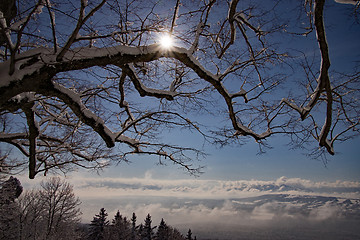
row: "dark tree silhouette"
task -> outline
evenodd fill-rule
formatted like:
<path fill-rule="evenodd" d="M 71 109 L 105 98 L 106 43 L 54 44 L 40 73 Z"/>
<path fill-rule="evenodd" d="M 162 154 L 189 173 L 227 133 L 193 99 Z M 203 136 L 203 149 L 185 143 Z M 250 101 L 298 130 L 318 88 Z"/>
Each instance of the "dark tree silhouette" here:
<path fill-rule="evenodd" d="M 143 230 L 142 228 L 142 233 L 141 235 L 143 240 L 152 240 L 154 235 L 154 229 L 157 227 L 152 227 L 152 220 L 150 214 L 148 214 L 145 219 L 144 221 Z"/>
<path fill-rule="evenodd" d="M 132 214 L 131 223 L 131 240 L 136 240 L 137 238 L 137 233 L 139 228 L 140 227 L 136 225 L 137 218 L 135 213 Z"/>
<path fill-rule="evenodd" d="M 186 239 L 189 240 L 193 240 L 192 236 L 192 232 L 190 228 L 187 233 Z"/>
<path fill-rule="evenodd" d="M 201 169 L 190 160 L 203 156 L 202 150 L 162 141 L 163 129 L 187 129 L 204 137 L 204 141 L 224 145 L 233 143 L 241 144 L 248 139 L 256 140 L 262 150 L 272 136 L 280 134 L 287 135 L 293 146 L 305 148 L 315 157 L 335 154 L 336 143 L 345 141 L 359 135 L 359 63 L 347 62 L 354 68 L 343 70 L 331 65 L 325 20 L 328 9 L 341 6 L 333 1 L 316 0 L 301 2 L 220 0 L 172 1 L 64 0 L 25 0 L 21 1 L 2 1 L 0 7 L 0 94 L 0 147 L 9 148 L 0 155 L 1 170 L 10 173 L 27 166 L 30 179 L 37 174 L 52 171 L 69 171 L 75 166 L 96 169 L 106 167 L 112 162 L 127 161 L 130 154 L 158 155 L 160 163 L 173 162 L 196 175 Z M 318 46 L 314 58 L 310 60 L 300 45 L 288 43 L 295 41 L 312 41 Z M 173 45 L 162 40 L 173 39 Z M 347 18 L 339 12 L 338 18 Z M 358 4 L 354 12 L 357 18 Z M 201 114 L 209 117 L 197 117 Z M 24 157 L 18 158 L 20 152 Z"/>
<path fill-rule="evenodd" d="M 110 232 L 111 240 L 117 240 L 130 239 L 131 235 L 131 230 L 130 223 L 127 219 L 127 218 L 122 216 L 118 210 L 112 221 L 111 230 Z"/>
<path fill-rule="evenodd" d="M 106 239 L 107 235 L 107 226 L 109 225 L 109 221 L 107 219 L 108 214 L 107 214 L 105 209 L 103 208 L 101 208 L 99 214 L 96 214 L 92 221 L 91 220 L 90 229 L 89 240 L 102 240 Z"/>
<path fill-rule="evenodd" d="M 162 218 L 160 223 L 157 229 L 156 238 L 156 240 L 169 240 L 169 228 L 165 222 L 163 218 Z"/>

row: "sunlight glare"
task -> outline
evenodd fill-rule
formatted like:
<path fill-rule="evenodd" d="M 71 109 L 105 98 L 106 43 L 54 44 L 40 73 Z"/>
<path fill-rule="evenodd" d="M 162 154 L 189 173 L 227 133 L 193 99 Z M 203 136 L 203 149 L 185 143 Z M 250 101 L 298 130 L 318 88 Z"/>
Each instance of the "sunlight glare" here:
<path fill-rule="evenodd" d="M 162 48 L 166 49 L 170 49 L 173 45 L 174 42 L 172 37 L 170 35 L 166 34 L 167 35 L 163 35 L 160 39 L 160 44 L 162 47 Z"/>

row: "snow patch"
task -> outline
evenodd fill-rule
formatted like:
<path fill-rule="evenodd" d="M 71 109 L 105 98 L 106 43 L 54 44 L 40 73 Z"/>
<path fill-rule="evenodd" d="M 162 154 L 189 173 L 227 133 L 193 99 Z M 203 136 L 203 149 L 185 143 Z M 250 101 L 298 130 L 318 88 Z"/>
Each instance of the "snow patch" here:
<path fill-rule="evenodd" d="M 352 0 L 335 0 L 335 2 L 343 4 L 350 4 L 354 5 L 359 4 L 360 1 Z"/>

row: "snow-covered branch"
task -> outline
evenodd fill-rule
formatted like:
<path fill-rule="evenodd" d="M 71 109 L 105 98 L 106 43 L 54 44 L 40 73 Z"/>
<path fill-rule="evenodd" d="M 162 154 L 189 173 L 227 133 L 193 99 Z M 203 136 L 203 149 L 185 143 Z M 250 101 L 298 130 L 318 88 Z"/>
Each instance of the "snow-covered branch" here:
<path fill-rule="evenodd" d="M 333 101 L 331 85 L 329 77 L 328 72 L 330 65 L 329 50 L 326 38 L 326 34 L 324 24 L 323 10 L 325 2 L 324 0 L 315 0 L 314 7 L 314 21 L 317 37 L 318 42 L 321 55 L 321 63 L 319 77 L 315 80 L 317 81 L 317 85 L 311 96 L 310 100 L 305 107 L 301 107 L 290 101 L 286 99 L 282 99 L 282 103 L 285 103 L 300 114 L 302 120 L 304 120 L 318 102 L 322 93 L 325 92 L 326 94 L 326 114 L 325 121 L 322 128 L 319 136 L 317 140 L 320 146 L 325 146 L 330 154 L 334 155 L 334 150 L 332 145 L 327 138 L 330 131 L 332 119 L 332 103 Z"/>
<path fill-rule="evenodd" d="M 186 129 L 203 137 L 205 142 L 213 141 L 222 145 L 250 138 L 262 144 L 274 134 L 286 134 L 294 145 L 316 144 L 333 155 L 335 142 L 348 140 L 359 134 L 359 65 L 348 73 L 334 74 L 330 71 L 330 47 L 327 42 L 324 16 L 327 12 L 326 0 L 307 1 L 305 7 L 306 15 L 299 9 L 299 20 L 285 13 L 280 2 L 259 5 L 233 0 L 226 4 L 215 0 L 186 3 L 165 1 L 163 6 L 145 1 L 92 1 L 80 0 L 77 5 L 63 5 L 54 0 L 38 0 L 17 4 L 10 13 L 0 8 L 0 141 L 11 148 L 17 148 L 28 160 L 19 165 L 29 165 L 30 178 L 41 172 L 70 170 L 70 165 L 96 169 L 106 166 L 113 161 L 123 161 L 131 154 L 136 153 L 160 156 L 160 161 L 167 159 L 193 172 L 190 159 L 202 154 L 196 149 L 164 143 L 160 140 L 166 129 Z M 299 34 L 290 34 L 299 31 L 300 19 L 308 21 L 310 17 L 311 30 L 306 35 L 316 34 L 319 50 L 311 61 L 305 52 L 301 45 L 288 47 L 291 40 L 313 41 Z M 159 35 L 165 32 L 172 34 L 174 45 L 165 47 L 159 42 Z M 158 9 L 174 9 L 168 14 Z"/>

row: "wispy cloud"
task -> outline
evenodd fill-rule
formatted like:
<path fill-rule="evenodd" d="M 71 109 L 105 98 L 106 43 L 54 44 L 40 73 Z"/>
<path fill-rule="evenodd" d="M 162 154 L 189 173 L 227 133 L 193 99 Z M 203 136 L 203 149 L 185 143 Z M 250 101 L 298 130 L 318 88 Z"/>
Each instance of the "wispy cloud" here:
<path fill-rule="evenodd" d="M 360 183 L 352 181 L 318 182 L 297 178 L 290 178 L 282 177 L 273 181 L 244 180 L 236 181 L 201 180 L 197 179 L 175 180 L 162 180 L 152 179 L 148 174 L 146 178 L 83 178 L 79 177 L 70 179 L 80 197 L 95 197 L 100 196 L 105 198 L 109 198 L 121 196 L 166 196 L 177 197 L 200 198 L 237 198 L 253 196 L 258 196 L 263 194 L 282 193 L 296 194 L 323 195 L 356 197 L 360 197 Z"/>

